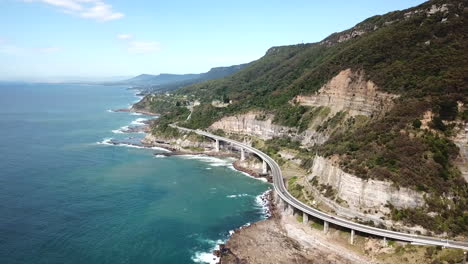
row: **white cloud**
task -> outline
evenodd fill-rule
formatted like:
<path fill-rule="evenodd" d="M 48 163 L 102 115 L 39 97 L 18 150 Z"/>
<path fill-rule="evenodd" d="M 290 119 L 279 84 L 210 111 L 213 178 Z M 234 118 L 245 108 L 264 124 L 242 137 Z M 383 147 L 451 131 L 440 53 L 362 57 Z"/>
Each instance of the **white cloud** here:
<path fill-rule="evenodd" d="M 155 52 L 160 50 L 160 43 L 158 42 L 154 42 L 136 41 L 130 41 L 129 44 L 128 51 L 134 53 L 150 53 Z"/>
<path fill-rule="evenodd" d="M 133 38 L 132 35 L 128 34 L 121 34 L 117 35 L 117 38 L 121 40 L 128 40 Z"/>
<path fill-rule="evenodd" d="M 64 12 L 68 14 L 76 15 L 80 17 L 92 19 L 103 22 L 122 18 L 125 14 L 118 12 L 114 11 L 111 5 L 107 4 L 102 0 L 21 0 L 27 2 L 40 2 L 60 8 Z"/>
<path fill-rule="evenodd" d="M 123 13 L 115 12 L 112 10 L 112 6 L 104 3 L 102 2 L 96 2 L 94 6 L 81 13 L 81 16 L 85 18 L 92 18 L 101 21 L 106 21 L 118 19 L 122 18 L 124 15 Z"/>

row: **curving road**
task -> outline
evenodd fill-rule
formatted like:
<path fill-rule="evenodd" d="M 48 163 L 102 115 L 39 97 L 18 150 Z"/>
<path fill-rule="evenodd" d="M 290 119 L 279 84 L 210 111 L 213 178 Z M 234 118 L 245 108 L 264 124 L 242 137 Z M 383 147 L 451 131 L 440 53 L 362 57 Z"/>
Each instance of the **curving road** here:
<path fill-rule="evenodd" d="M 352 221 L 340 218 L 324 213 L 303 203 L 294 197 L 288 192 L 284 182 L 281 170 L 278 164 L 266 154 L 259 150 L 247 145 L 234 140 L 215 135 L 201 130 L 193 130 L 176 126 L 177 125 L 170 125 L 173 127 L 183 131 L 192 132 L 217 140 L 226 142 L 254 153 L 267 163 L 272 173 L 273 183 L 276 194 L 286 203 L 300 211 L 314 217 L 333 224 L 339 226 L 364 233 L 397 240 L 411 242 L 416 244 L 440 246 L 450 248 L 462 249 L 466 251 L 468 250 L 468 242 L 454 241 L 436 238 L 405 233 L 387 230 L 368 226 L 356 223 Z"/>

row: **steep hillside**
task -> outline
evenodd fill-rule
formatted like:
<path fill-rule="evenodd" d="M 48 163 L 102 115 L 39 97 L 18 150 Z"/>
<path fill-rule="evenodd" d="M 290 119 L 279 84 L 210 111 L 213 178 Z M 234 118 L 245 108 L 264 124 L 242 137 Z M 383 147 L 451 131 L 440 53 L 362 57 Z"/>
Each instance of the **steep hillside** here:
<path fill-rule="evenodd" d="M 175 121 L 190 128 L 209 128 L 234 134 L 253 135 L 265 141 L 265 149 L 280 158 L 280 148 L 286 147 L 294 152 L 302 167 L 310 174 L 304 186 L 320 193 L 330 193 L 328 201 L 347 210 L 376 211 L 373 219 L 385 219 L 417 225 L 436 232 L 468 235 L 468 185 L 461 175 L 460 169 L 466 171 L 459 153 L 466 153 L 466 138 L 468 73 L 468 30 L 466 1 L 446 0 L 433 0 L 416 7 L 369 18 L 351 29 L 333 34 L 319 43 L 274 47 L 268 50 L 264 57 L 251 63 L 237 73 L 224 78 L 195 84 L 174 92 L 172 102 L 158 97 L 144 100 L 155 109 L 165 108 L 167 112 L 153 128 L 155 134 L 166 131 L 168 123 Z M 356 205 L 340 204 L 346 194 L 325 177 L 326 173 L 315 175 L 318 161 L 343 175 L 352 175 L 354 181 L 377 181 L 382 190 L 381 203 L 368 208 L 360 200 L 370 200 L 372 194 L 367 191 L 356 196 Z M 392 195 L 386 195 L 382 192 L 419 193 L 410 197 L 401 197 L 408 202 L 392 203 Z M 274 139 L 275 135 L 291 141 L 285 145 Z"/>

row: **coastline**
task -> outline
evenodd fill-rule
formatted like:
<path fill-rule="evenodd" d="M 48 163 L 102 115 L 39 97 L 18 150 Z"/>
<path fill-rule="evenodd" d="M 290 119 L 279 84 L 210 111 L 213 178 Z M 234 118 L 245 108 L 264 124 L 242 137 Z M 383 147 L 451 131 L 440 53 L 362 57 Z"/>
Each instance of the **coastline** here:
<path fill-rule="evenodd" d="M 256 197 L 256 201 L 263 211 L 264 219 L 252 223 L 248 223 L 233 230 L 229 231 L 229 235 L 224 241 L 218 240 L 211 251 L 207 251 L 196 256 L 194 260 L 196 262 L 225 264 L 230 263 L 273 263 L 281 259 L 283 263 L 306 263 L 357 263 L 342 257 L 335 252 L 331 252 L 327 249 L 314 247 L 313 251 L 304 247 L 304 242 L 290 236 L 284 222 L 287 218 L 277 207 L 274 201 L 273 189 L 271 188 Z M 136 126 L 136 130 L 145 133 L 145 137 L 141 139 L 139 143 L 125 142 L 110 140 L 106 143 L 114 145 L 124 145 L 139 148 L 156 149 L 166 151 L 154 153 L 155 157 L 188 156 L 228 157 L 236 158 L 229 167 L 250 177 L 271 183 L 272 179 L 249 167 L 248 163 L 242 166 L 239 153 L 228 151 L 214 152 L 209 146 L 202 151 L 189 149 L 191 146 L 178 141 L 153 137 L 149 129 L 152 119 L 148 119 L 144 124 Z M 136 113 L 148 115 L 146 111 L 137 111 L 129 108 L 113 110 L 113 112 L 119 112 Z M 265 257 L 265 251 L 272 251 L 270 257 Z M 150 116 L 159 116 L 158 114 L 150 113 Z M 132 133 L 130 129 L 123 133 Z M 328 261 L 332 255 L 333 262 Z M 288 252 L 285 256 L 283 251 Z"/>
<path fill-rule="evenodd" d="M 256 197 L 256 203 L 262 208 L 264 219 L 251 223 L 246 224 L 230 231 L 228 237 L 224 240 L 218 240 L 212 249 L 203 253 L 199 253 L 193 260 L 196 262 L 213 263 L 273 263 L 281 259 L 280 263 L 293 263 L 299 261 L 299 263 L 357 263 L 341 256 L 336 251 L 332 252 L 326 248 L 314 246 L 312 251 L 301 241 L 289 234 L 285 220 L 292 217 L 284 215 L 274 202 L 273 189 L 271 188 Z M 248 163 L 244 163 L 239 160 L 240 154 L 228 150 L 216 152 L 207 145 L 201 146 L 205 150 L 194 150 L 193 145 L 179 140 L 158 138 L 151 135 L 150 125 L 153 119 L 149 119 L 143 124 L 139 124 L 131 129 L 123 130 L 123 133 L 141 132 L 146 135 L 138 143 L 132 142 L 121 142 L 110 139 L 106 143 L 112 145 L 121 145 L 140 148 L 164 150 L 153 154 L 158 158 L 176 156 L 190 156 L 227 157 L 236 158 L 229 167 L 249 177 L 271 183 L 273 179 L 262 174 Z M 112 110 L 112 112 L 118 112 L 135 113 L 152 116 L 160 116 L 157 114 L 137 111 L 132 108 Z M 265 257 L 265 252 L 273 250 L 270 257 Z M 332 255 L 333 262 L 328 261 Z M 285 256 L 282 251 L 289 252 Z M 319 262 L 311 262 L 313 258 Z M 293 222 L 297 221 L 293 218 Z"/>
<path fill-rule="evenodd" d="M 265 176 L 251 168 L 241 166 L 239 160 L 239 154 L 228 151 L 221 151 L 217 152 L 209 150 L 201 151 L 197 151 L 186 149 L 179 145 L 172 144 L 168 141 L 158 139 L 157 141 L 149 142 L 146 139 L 150 132 L 150 126 L 152 119 L 149 119 L 142 124 L 134 126 L 127 126 L 126 129 L 119 129 L 120 133 L 126 134 L 133 133 L 144 133 L 146 136 L 137 143 L 128 141 L 121 141 L 113 139 L 107 139 L 97 143 L 108 145 L 150 149 L 165 151 L 152 154 L 157 157 L 183 156 L 188 155 L 227 158 L 236 158 L 229 167 L 234 170 L 242 173 L 249 177 L 271 183 L 273 178 Z M 262 208 L 264 219 L 253 223 L 248 223 L 233 230 L 229 231 L 229 237 L 224 241 L 218 241 L 218 243 L 211 252 L 206 252 L 205 255 L 206 260 L 210 259 L 210 263 L 224 263 L 222 259 L 226 257 L 224 252 L 231 241 L 232 235 L 242 233 L 253 225 L 254 226 L 259 222 L 267 221 L 271 219 L 276 207 L 273 201 L 273 191 L 270 187 L 270 189 L 256 197 L 257 204 Z M 159 116 L 158 114 L 150 113 L 143 111 L 136 111 L 131 108 L 127 109 L 123 109 L 109 110 L 114 112 L 137 113 L 150 116 Z"/>
<path fill-rule="evenodd" d="M 131 113 L 136 113 L 151 116 L 160 116 L 160 114 L 154 113 L 148 111 L 142 110 L 136 110 L 131 107 L 130 108 L 126 108 L 116 109 L 110 110 L 110 112 L 116 112 L 116 113 L 120 112 Z"/>

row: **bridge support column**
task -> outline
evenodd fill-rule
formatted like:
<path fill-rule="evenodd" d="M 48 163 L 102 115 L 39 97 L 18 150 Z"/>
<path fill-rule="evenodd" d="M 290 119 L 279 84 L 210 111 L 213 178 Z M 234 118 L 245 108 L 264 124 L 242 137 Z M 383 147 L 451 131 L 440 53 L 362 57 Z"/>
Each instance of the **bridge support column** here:
<path fill-rule="evenodd" d="M 353 246 L 354 242 L 354 238 L 355 232 L 352 228 L 351 231 L 350 244 L 352 244 Z"/>
<path fill-rule="evenodd" d="M 308 214 L 304 212 L 303 213 L 303 222 L 304 224 L 308 224 Z"/>
<path fill-rule="evenodd" d="M 218 152 L 219 152 L 220 148 L 219 141 L 217 138 L 215 141 L 215 151 Z"/>
<path fill-rule="evenodd" d="M 462 264 L 466 264 L 467 260 L 467 253 L 468 252 L 464 251 L 464 257 L 462 263 Z"/>
<path fill-rule="evenodd" d="M 387 244 L 387 240 L 385 236 L 383 239 L 383 246 L 387 247 L 385 246 L 389 245 Z"/>
<path fill-rule="evenodd" d="M 243 161 L 245 160 L 245 152 L 244 148 L 241 148 L 241 156 L 240 160 Z"/>
<path fill-rule="evenodd" d="M 324 221 L 324 227 L 323 232 L 326 234 L 328 231 L 329 227 L 329 223 L 326 221 Z"/>
<path fill-rule="evenodd" d="M 263 174 L 267 174 L 268 173 L 267 168 L 267 164 L 263 159 L 262 166 L 262 172 Z"/>

